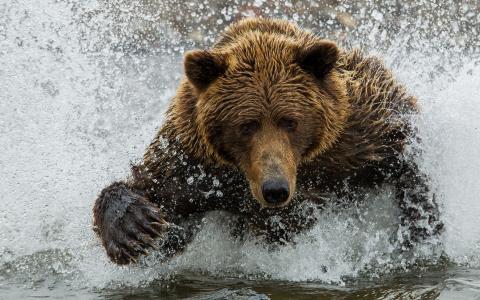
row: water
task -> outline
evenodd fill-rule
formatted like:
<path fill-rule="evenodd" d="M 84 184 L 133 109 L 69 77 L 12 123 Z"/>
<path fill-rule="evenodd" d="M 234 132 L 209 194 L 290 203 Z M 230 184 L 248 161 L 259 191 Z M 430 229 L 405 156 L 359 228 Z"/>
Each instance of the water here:
<path fill-rule="evenodd" d="M 259 12 L 242 1 L 199 3 L 191 1 L 154 1 L 0 0 L 0 299 L 36 297 L 69 298 L 143 299 L 147 298 L 244 299 L 288 298 L 385 299 L 401 298 L 480 299 L 480 186 L 477 179 L 480 168 L 480 76 L 479 5 L 475 1 L 459 3 L 453 2 L 408 1 L 401 5 L 396 2 L 359 1 L 354 6 L 348 1 L 316 6 L 300 1 L 283 4 L 273 1 L 254 1 L 266 15 L 288 18 L 337 40 L 344 46 L 358 45 L 385 58 L 386 63 L 419 99 L 424 111 L 417 121 L 422 139 L 420 165 L 431 177 L 441 205 L 446 232 L 440 239 L 433 239 L 406 254 L 397 254 L 388 239 L 396 229 L 396 209 L 392 202 L 391 191 L 386 188 L 372 195 L 366 204 L 339 211 L 332 208 L 319 212 L 321 221 L 314 229 L 297 237 L 295 244 L 270 252 L 253 239 L 242 242 L 232 239 L 224 225 L 225 215 L 214 213 L 206 217 L 204 227 L 185 253 L 168 262 L 161 262 L 155 253 L 140 262 L 139 266 L 119 267 L 111 264 L 91 229 L 91 208 L 98 191 L 111 181 L 127 176 L 129 162 L 138 160 L 163 119 L 163 112 L 181 76 L 181 55 L 185 49 L 209 45 L 219 30 L 238 16 Z"/>

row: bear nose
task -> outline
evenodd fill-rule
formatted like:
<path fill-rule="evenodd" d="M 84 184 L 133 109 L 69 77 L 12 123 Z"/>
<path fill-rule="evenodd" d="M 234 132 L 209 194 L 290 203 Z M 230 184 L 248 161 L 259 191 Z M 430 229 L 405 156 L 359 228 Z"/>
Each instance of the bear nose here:
<path fill-rule="evenodd" d="M 278 204 L 283 202 L 287 200 L 289 196 L 289 188 L 288 184 L 285 180 L 281 179 L 276 179 L 274 180 L 268 180 L 262 184 L 262 191 L 263 197 L 265 201 L 271 204 Z"/>

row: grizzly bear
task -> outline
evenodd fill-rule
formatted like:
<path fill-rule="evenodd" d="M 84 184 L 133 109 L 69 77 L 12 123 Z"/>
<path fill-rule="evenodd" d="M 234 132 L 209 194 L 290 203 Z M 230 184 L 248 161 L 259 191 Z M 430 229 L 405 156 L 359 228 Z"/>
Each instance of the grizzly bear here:
<path fill-rule="evenodd" d="M 366 191 L 388 184 L 394 187 L 400 211 L 399 226 L 403 229 L 401 248 L 409 247 L 442 230 L 438 207 L 429 188 L 428 179 L 406 153 L 406 147 L 415 137 L 415 129 L 410 118 L 418 112 L 416 101 L 377 58 L 363 55 L 359 50 L 340 49 L 334 42 L 323 39 L 286 21 L 267 19 L 247 19 L 230 25 L 210 50 L 195 50 L 187 52 L 184 59 L 185 75 L 168 109 L 165 122 L 147 150 L 141 163 L 132 167 L 132 176 L 125 181 L 113 183 L 102 191 L 94 206 L 94 227 L 112 261 L 119 264 L 134 262 L 150 248 L 161 248 L 170 256 L 185 248 L 196 230 L 186 222 L 212 210 L 226 211 L 238 217 L 236 231 L 252 233 L 275 245 L 289 242 L 295 234 L 306 230 L 315 224 L 316 215 L 310 208 L 322 207 L 330 201 L 359 201 Z"/>

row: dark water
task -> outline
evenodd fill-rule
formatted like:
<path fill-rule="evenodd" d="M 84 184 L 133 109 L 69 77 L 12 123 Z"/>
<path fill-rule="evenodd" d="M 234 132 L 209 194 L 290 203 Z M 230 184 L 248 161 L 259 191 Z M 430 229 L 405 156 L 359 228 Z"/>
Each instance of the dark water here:
<path fill-rule="evenodd" d="M 480 299 L 480 270 L 476 269 L 453 267 L 444 267 L 430 270 L 411 272 L 387 276 L 374 280 L 369 280 L 358 278 L 341 286 L 310 282 L 297 282 L 266 280 L 246 280 L 234 278 L 216 278 L 198 275 L 185 274 L 166 280 L 155 280 L 144 286 L 132 287 L 120 287 L 99 290 L 81 289 L 73 291 L 61 284 L 45 288 L 42 283 L 27 289 L 21 285 L 0 286 L 1 295 L 6 299 L 44 298 L 63 299 L 67 298 L 90 299 L 247 299 L 255 300 L 266 299 Z"/>
<path fill-rule="evenodd" d="M 42 0 L 0 0 L 0 299 L 48 298 L 105 299 L 170 299 L 473 299 L 480 298 L 480 149 L 480 9 L 478 1 L 355 1 L 329 1 L 314 3 L 303 1 L 206 1 Z M 373 193 L 365 204 L 339 211 L 330 209 L 319 212 L 319 223 L 310 231 L 297 237 L 295 244 L 271 251 L 253 239 L 242 242 L 231 239 L 223 214 L 208 215 L 198 236 L 183 255 L 163 263 L 155 252 L 136 266 L 119 267 L 110 263 L 91 228 L 91 208 L 98 191 L 108 183 L 126 176 L 130 161 L 137 161 L 163 119 L 163 114 L 182 74 L 182 53 L 189 48 L 209 46 L 223 27 L 242 16 L 254 14 L 286 18 L 335 40 L 344 47 L 361 46 L 367 51 L 382 56 L 398 77 L 418 99 L 424 111 L 417 121 L 422 141 L 423 156 L 417 163 L 430 176 L 441 206 L 446 233 L 438 239 L 430 240 L 407 253 L 396 253 L 390 239 L 397 228 L 397 212 L 388 187 Z"/>
<path fill-rule="evenodd" d="M 480 299 L 480 292 L 479 279 L 480 271 L 457 268 L 449 270 L 437 270 L 407 273 L 375 281 L 358 279 L 348 283 L 344 286 L 335 286 L 318 283 L 301 283 L 266 281 L 253 281 L 233 279 L 224 279 L 220 280 L 206 277 L 185 277 L 179 278 L 169 285 L 160 284 L 141 289 L 113 291 L 107 292 L 101 296 L 110 299 L 175 299 L 179 298 L 200 299 L 410 299 Z M 125 293 L 131 293 L 126 298 Z"/>

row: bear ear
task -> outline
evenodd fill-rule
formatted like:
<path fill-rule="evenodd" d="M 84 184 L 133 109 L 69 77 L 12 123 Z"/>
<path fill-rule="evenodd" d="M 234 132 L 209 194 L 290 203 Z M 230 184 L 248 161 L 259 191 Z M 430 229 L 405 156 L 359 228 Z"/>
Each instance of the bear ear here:
<path fill-rule="evenodd" d="M 193 50 L 185 53 L 184 66 L 186 75 L 191 84 L 200 91 L 204 91 L 212 82 L 225 72 L 226 68 L 225 62 L 224 58 L 219 55 L 210 52 L 205 50 Z"/>
<path fill-rule="evenodd" d="M 322 40 L 307 48 L 300 50 L 297 60 L 300 66 L 306 71 L 313 74 L 315 76 L 320 79 L 330 72 L 336 63 L 339 57 L 339 50 L 337 46 L 334 42 L 327 40 Z"/>

